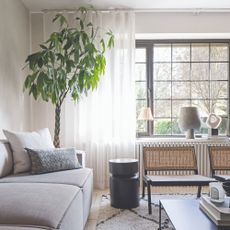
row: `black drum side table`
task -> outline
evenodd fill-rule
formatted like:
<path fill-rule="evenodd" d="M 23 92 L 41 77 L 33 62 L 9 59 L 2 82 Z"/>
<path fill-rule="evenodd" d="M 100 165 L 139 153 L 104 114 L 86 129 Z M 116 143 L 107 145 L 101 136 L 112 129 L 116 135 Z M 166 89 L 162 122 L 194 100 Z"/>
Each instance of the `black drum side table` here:
<path fill-rule="evenodd" d="M 138 164 L 138 160 L 134 159 L 113 159 L 109 161 L 109 170 L 111 174 L 110 179 L 111 206 L 112 206 L 116 208 L 127 209 L 135 208 L 135 207 L 139 206 L 139 187 Z"/>

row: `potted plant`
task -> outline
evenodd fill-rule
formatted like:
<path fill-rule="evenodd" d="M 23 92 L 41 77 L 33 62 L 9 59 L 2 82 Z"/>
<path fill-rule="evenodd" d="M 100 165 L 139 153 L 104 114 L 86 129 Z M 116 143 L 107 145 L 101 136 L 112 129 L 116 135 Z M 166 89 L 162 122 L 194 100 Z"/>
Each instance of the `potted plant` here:
<path fill-rule="evenodd" d="M 76 17 L 77 25 L 76 27 L 71 27 L 65 17 L 61 14 L 57 14 L 53 20 L 53 22 L 59 21 L 60 25 L 59 31 L 52 33 L 46 42 L 40 45 L 41 50 L 28 56 L 25 63 L 28 65 L 30 72 L 26 78 L 24 84 L 24 90 L 28 90 L 30 95 L 31 93 L 36 101 L 39 97 L 46 102 L 51 101 L 55 108 L 55 119 L 54 142 L 55 147 L 60 147 L 60 140 L 59 136 L 60 132 L 60 123 L 61 107 L 67 95 L 70 94 L 73 100 L 77 102 L 81 95 L 96 88 L 100 79 L 100 76 L 104 74 L 106 64 L 105 53 L 106 49 L 111 49 L 114 45 L 114 34 L 110 31 L 105 32 L 104 35 L 109 37 L 106 42 L 104 36 L 99 36 L 98 32 L 99 28 L 93 25 L 93 22 L 87 22 L 86 17 L 90 9 L 83 7 L 79 8 L 80 13 L 80 17 Z"/>

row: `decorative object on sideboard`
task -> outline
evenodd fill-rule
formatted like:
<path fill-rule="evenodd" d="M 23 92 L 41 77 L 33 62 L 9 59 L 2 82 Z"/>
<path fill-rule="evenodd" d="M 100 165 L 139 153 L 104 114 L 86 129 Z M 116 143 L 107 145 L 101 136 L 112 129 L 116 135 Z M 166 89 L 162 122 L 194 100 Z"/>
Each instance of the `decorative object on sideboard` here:
<path fill-rule="evenodd" d="M 222 186 L 222 182 L 212 182 L 209 184 L 210 194 L 210 200 L 215 203 L 222 203 L 224 202 L 225 194 L 224 190 Z"/>
<path fill-rule="evenodd" d="M 210 113 L 206 121 L 206 123 L 209 129 L 208 130 L 208 135 L 209 137 L 213 136 L 217 136 L 218 134 L 218 128 L 220 125 L 222 121 L 222 118 L 219 116 L 213 113 Z"/>
<path fill-rule="evenodd" d="M 201 124 L 201 123 L 198 110 L 197 107 L 190 106 L 192 107 L 181 107 L 180 109 L 179 122 L 179 126 L 181 130 L 181 131 L 186 132 L 186 138 L 189 139 L 194 139 L 194 130 L 198 130 L 200 128 Z"/>
<path fill-rule="evenodd" d="M 151 110 L 151 108 L 149 107 L 142 107 L 140 110 L 139 117 L 138 115 L 138 120 L 144 120 L 146 121 L 153 120 L 153 116 Z"/>
<path fill-rule="evenodd" d="M 142 107 L 140 110 L 137 120 L 139 121 L 143 121 L 147 123 L 145 123 L 147 126 L 149 131 L 149 127 L 148 126 L 152 125 L 147 121 L 153 121 L 153 116 L 151 110 L 151 108 L 149 107 Z M 138 133 L 137 136 L 138 138 Z"/>

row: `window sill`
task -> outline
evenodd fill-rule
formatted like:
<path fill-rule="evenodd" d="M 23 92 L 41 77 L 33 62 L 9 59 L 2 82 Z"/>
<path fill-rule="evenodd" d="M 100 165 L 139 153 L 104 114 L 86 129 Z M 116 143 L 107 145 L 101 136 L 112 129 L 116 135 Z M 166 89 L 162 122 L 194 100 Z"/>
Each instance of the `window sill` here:
<path fill-rule="evenodd" d="M 136 138 L 136 143 L 151 142 L 186 142 L 211 142 L 228 142 L 230 141 L 229 137 L 225 136 L 218 136 L 216 137 L 197 137 L 194 139 L 187 139 L 184 137 L 140 137 Z"/>

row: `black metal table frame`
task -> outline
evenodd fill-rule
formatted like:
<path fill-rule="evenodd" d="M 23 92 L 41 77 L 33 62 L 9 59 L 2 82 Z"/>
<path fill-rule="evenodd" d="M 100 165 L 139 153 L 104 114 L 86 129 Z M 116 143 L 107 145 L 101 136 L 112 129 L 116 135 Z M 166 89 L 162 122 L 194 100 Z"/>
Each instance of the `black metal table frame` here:
<path fill-rule="evenodd" d="M 161 200 L 159 200 L 159 229 L 157 230 L 162 230 L 161 221 L 162 217 L 161 219 L 162 215 L 161 217 L 161 211 L 163 208 L 162 203 L 161 205 Z M 173 224 L 170 219 L 170 218 L 167 213 L 166 211 L 166 214 L 172 224 L 172 226 Z M 173 226 L 174 227 L 175 230 L 175 227 Z"/>

